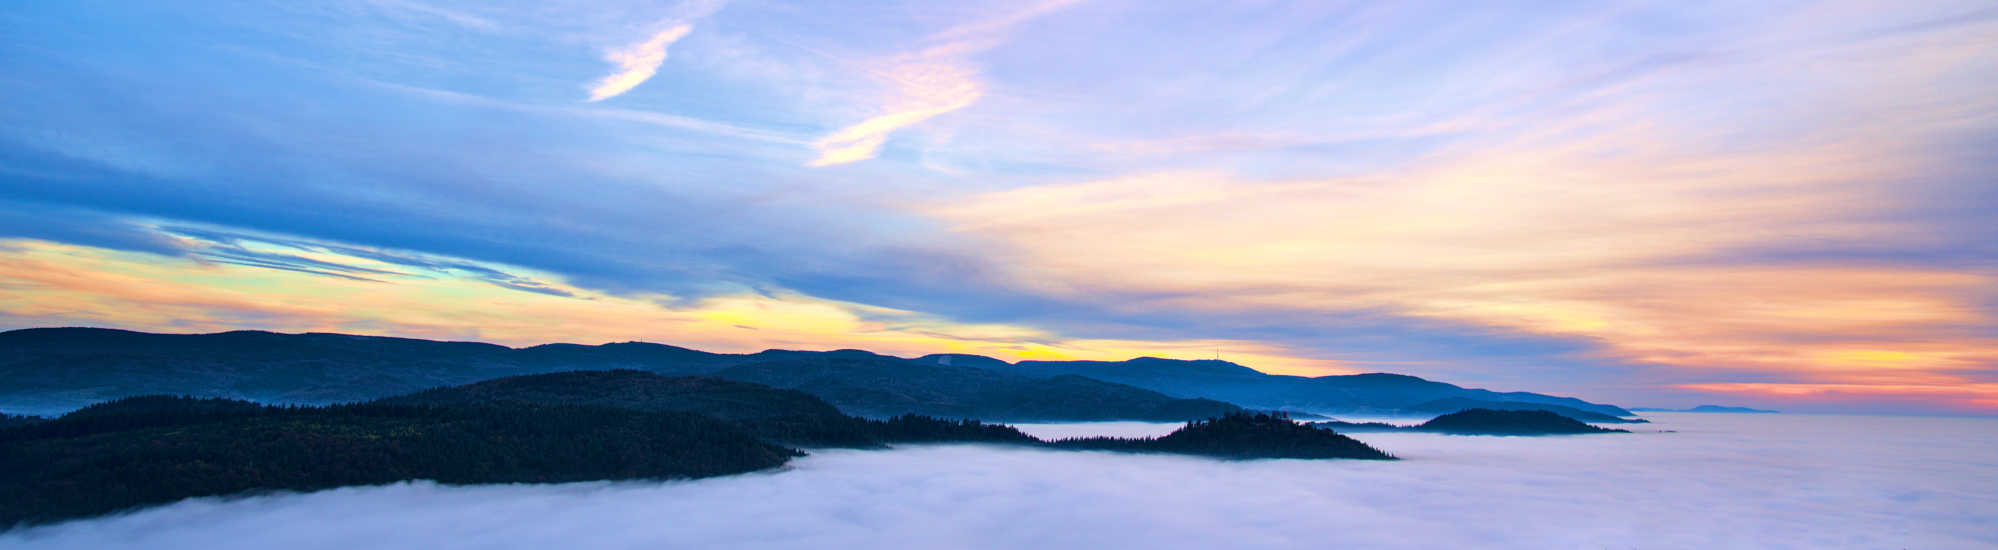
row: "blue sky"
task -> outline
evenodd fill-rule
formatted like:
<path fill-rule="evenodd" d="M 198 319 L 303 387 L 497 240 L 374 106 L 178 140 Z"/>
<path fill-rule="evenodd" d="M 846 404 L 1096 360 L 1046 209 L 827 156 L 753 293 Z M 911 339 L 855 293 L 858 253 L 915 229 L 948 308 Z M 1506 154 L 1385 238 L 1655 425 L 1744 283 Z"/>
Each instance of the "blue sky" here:
<path fill-rule="evenodd" d="M 1726 401 L 1810 409 L 1975 412 L 1998 410 L 1998 255 L 1994 171 L 1998 10 L 1977 2 L 1235 3 L 1118 2 L 789 4 L 746 2 L 439 2 L 361 0 L 292 5 L 245 2 L 37 2 L 0 11 L 0 259 L 0 325 L 86 324 L 150 330 L 328 330 L 526 342 L 642 339 L 721 349 L 866 347 L 903 354 L 961 350 L 1011 358 L 1226 355 L 1263 369 L 1304 374 L 1392 370 L 1499 389 L 1554 391 L 1637 405 Z"/>

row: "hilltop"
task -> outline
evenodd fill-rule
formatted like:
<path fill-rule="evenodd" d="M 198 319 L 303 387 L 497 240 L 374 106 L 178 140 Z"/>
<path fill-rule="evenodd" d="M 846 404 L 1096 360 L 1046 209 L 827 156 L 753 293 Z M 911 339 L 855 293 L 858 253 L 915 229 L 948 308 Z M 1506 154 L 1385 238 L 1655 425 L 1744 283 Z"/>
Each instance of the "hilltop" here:
<path fill-rule="evenodd" d="M 1012 443 L 1039 443 L 1033 438 L 1008 427 L 973 421 L 954 421 L 909 414 L 879 421 L 847 415 L 823 400 L 804 392 L 712 377 L 671 377 L 635 370 L 579 371 L 509 377 L 376 400 L 375 404 L 456 406 L 485 404 L 572 405 L 608 407 L 650 412 L 679 412 L 696 413 L 720 419 L 773 443 L 809 447 L 877 447 L 894 443 L 969 441 Z"/>
<path fill-rule="evenodd" d="M 1393 457 L 1366 444 L 1330 430 L 1298 423 L 1282 417 L 1259 413 L 1235 413 L 1207 420 L 1192 422 L 1164 436 L 1153 438 L 1119 438 L 1101 437 L 1065 439 L 1051 442 L 1057 448 L 1130 452 L 1163 452 L 1237 459 L 1290 458 L 1335 458 L 1389 460 Z"/>
<path fill-rule="evenodd" d="M 11 497 L 0 503 L 0 526 L 82 517 L 187 498 L 269 490 L 309 490 L 420 479 L 449 483 L 543 483 L 594 480 L 697 478 L 769 469 L 804 454 L 798 447 L 878 448 L 907 443 L 986 443 L 1062 449 L 1096 449 L 1241 458 L 1385 458 L 1384 454 L 1344 436 L 1271 416 L 1236 413 L 1193 423 L 1166 437 L 1141 440 L 1075 440 L 1047 443 L 1006 425 L 908 415 L 881 420 L 849 416 L 809 393 L 731 380 L 700 377 L 668 377 L 642 371 L 614 370 L 524 375 L 423 391 L 361 403 L 324 406 L 274 406 L 233 399 L 158 395 L 130 397 L 88 406 L 53 419 L 22 422 L 0 429 L 0 490 Z"/>
<path fill-rule="evenodd" d="M 1042 378 L 1076 375 L 1153 390 L 1171 396 L 1215 399 L 1254 409 L 1379 414 L 1432 414 L 1479 406 L 1546 410 L 1611 418 L 1635 416 L 1629 411 L 1615 406 L 1529 392 L 1500 392 L 1471 388 L 1401 374 L 1375 373 L 1310 377 L 1268 374 L 1221 359 L 1181 360 L 1144 357 L 1123 361 L 1026 361 L 1011 363 L 980 356 L 953 355 L 924 358 Z"/>
<path fill-rule="evenodd" d="M 160 393 L 235 398 L 271 403 L 320 404 L 360 401 L 500 377 L 565 371 L 630 369 L 671 376 L 713 376 L 800 390 L 815 395 L 852 414 L 881 418 L 910 414 L 1012 421 L 1101 420 L 1178 421 L 1212 417 L 1243 409 L 1395 414 L 1435 413 L 1438 400 L 1461 400 L 1485 408 L 1536 408 L 1563 413 L 1630 417 L 1630 410 L 1576 399 L 1525 392 L 1496 392 L 1389 373 L 1306 377 L 1268 374 L 1227 361 L 1138 358 L 1125 361 L 1007 361 L 975 355 L 941 354 L 907 359 L 858 350 L 814 351 L 772 350 L 748 354 L 715 353 L 656 343 L 548 344 L 518 348 L 479 343 L 321 333 L 286 334 L 250 330 L 210 334 L 158 334 L 95 328 L 43 328 L 0 332 L 0 411 L 48 415 L 119 397 Z"/>
<path fill-rule="evenodd" d="M 1418 425 L 1404 426 L 1376 422 L 1358 423 L 1337 421 L 1315 422 L 1315 426 L 1348 432 L 1374 432 L 1407 431 L 1441 433 L 1457 435 L 1543 435 L 1609 433 L 1628 433 L 1627 430 L 1600 428 L 1553 412 L 1538 410 L 1514 410 L 1470 409 L 1442 415 Z"/>

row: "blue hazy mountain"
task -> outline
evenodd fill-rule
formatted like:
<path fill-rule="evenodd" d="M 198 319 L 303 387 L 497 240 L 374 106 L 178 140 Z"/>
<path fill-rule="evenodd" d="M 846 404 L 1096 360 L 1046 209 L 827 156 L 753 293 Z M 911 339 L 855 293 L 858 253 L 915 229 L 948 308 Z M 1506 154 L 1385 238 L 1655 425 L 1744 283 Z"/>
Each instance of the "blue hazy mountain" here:
<path fill-rule="evenodd" d="M 882 418 L 911 414 L 1002 420 L 1144 420 L 1177 421 L 1213 417 L 1241 408 L 1214 400 L 1170 397 L 1154 391 L 1077 376 L 1045 377 L 918 362 L 856 350 L 820 352 L 773 350 L 750 354 L 719 354 L 651 343 L 619 343 L 594 346 L 554 344 L 515 349 L 491 344 L 317 333 L 293 334 L 247 331 L 192 335 L 156 334 L 92 328 L 23 329 L 0 333 L 0 411 L 47 415 L 121 397 L 162 394 L 233 398 L 275 403 L 320 404 L 360 401 L 503 377 L 564 371 L 630 369 L 671 376 L 714 376 L 804 391 L 853 414 Z"/>
<path fill-rule="evenodd" d="M 714 376 L 797 390 L 819 397 L 851 414 L 879 417 L 914 414 L 1013 421 L 1126 419 L 1177 421 L 1212 417 L 1247 407 L 1252 409 L 1423 414 L 1441 411 L 1414 409 L 1426 403 L 1455 398 L 1514 405 L 1533 404 L 1614 416 L 1631 414 L 1620 408 L 1569 398 L 1522 392 L 1501 393 L 1393 374 L 1305 377 L 1267 374 L 1226 361 L 1141 358 L 1124 361 L 1027 361 L 1016 364 L 974 355 L 935 355 L 908 360 L 859 350 L 815 351 L 770 350 L 751 354 L 720 354 L 661 344 L 635 342 L 598 345 L 551 344 L 516 349 L 492 344 L 320 333 L 292 334 L 252 331 L 205 334 L 157 334 L 95 328 L 47 328 L 0 332 L 0 410 L 16 414 L 54 414 L 110 399 L 149 394 L 225 397 L 277 403 L 320 404 L 359 401 L 508 376 L 578 370 L 632 369 L 670 376 Z"/>
<path fill-rule="evenodd" d="M 1020 421 L 1109 418 L 1160 421 L 1178 421 L 1213 417 L 1242 410 L 1233 404 L 1208 399 L 1171 397 L 1154 391 L 1073 375 L 1040 378 L 973 367 L 931 364 L 855 351 L 819 353 L 789 352 L 755 354 L 760 358 L 715 372 L 715 376 L 804 391 L 828 401 L 850 413 L 873 417 L 913 414 L 952 417 L 971 417 Z"/>
<path fill-rule="evenodd" d="M 1632 412 L 1612 405 L 1593 403 L 1574 398 L 1523 392 L 1499 392 L 1468 388 L 1406 375 L 1379 373 L 1309 377 L 1267 374 L 1232 362 L 1216 360 L 1176 360 L 1146 357 L 1122 361 L 1024 361 L 1014 364 L 987 357 L 954 354 L 925 356 L 920 361 L 965 365 L 1038 377 L 1077 375 L 1154 390 L 1170 396 L 1211 398 L 1255 409 L 1398 414 L 1432 414 L 1470 408 L 1535 408 L 1561 413 L 1577 411 L 1601 416 L 1580 420 L 1598 421 L 1600 417 L 1629 417 Z"/>
<path fill-rule="evenodd" d="M 1652 408 L 1633 408 L 1629 410 L 1643 412 L 1680 412 L 1703 413 L 1730 413 L 1753 414 L 1774 414 L 1780 411 L 1733 406 L 1709 405 L 1700 405 L 1686 409 Z"/>

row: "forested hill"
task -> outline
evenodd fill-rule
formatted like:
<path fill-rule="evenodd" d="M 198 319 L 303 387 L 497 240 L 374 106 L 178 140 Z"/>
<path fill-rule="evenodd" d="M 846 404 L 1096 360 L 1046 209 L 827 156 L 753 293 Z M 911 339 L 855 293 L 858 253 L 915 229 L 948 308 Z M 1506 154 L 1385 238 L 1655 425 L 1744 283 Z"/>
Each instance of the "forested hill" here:
<path fill-rule="evenodd" d="M 1125 420 L 1178 421 L 1207 418 L 1242 410 L 1226 402 L 1195 398 L 1174 398 L 1155 391 L 1078 376 L 1034 377 L 963 366 L 931 364 L 862 352 L 845 352 L 821 354 L 793 352 L 741 364 L 716 372 L 716 376 L 794 389 L 814 394 L 853 414 L 880 417 L 911 413 L 946 417 L 994 419 L 1021 422 L 1073 420 Z"/>
<path fill-rule="evenodd" d="M 1270 416 L 1238 413 L 1193 423 L 1163 438 L 1136 440 L 1100 439 L 1047 443 L 1004 425 L 906 415 L 879 421 L 848 416 L 808 394 L 727 380 L 665 377 L 640 371 L 583 372 L 523 376 L 432 390 L 365 403 L 327 406 L 272 406 L 221 398 L 140 396 L 89 406 L 62 416 L 0 428 L 0 512 L 0 526 L 86 516 L 186 498 L 261 490 L 306 490 L 420 479 L 454 484 L 708 477 L 771 468 L 803 454 L 792 445 L 874 447 L 897 443 L 981 442 L 1063 449 L 1099 449 L 1244 458 L 1387 458 L 1384 454 L 1345 436 Z"/>
<path fill-rule="evenodd" d="M 39 422 L 45 420 L 41 417 L 0 413 L 0 429 Z"/>
<path fill-rule="evenodd" d="M 1595 427 L 1551 412 L 1534 410 L 1508 410 L 1472 409 L 1443 415 L 1422 424 L 1418 428 L 1425 431 L 1460 434 L 1499 435 L 1535 435 L 1609 433 L 1626 433 L 1626 430 Z"/>
<path fill-rule="evenodd" d="M 1456 397 L 1436 400 L 1403 407 L 1399 411 L 1405 414 L 1413 413 L 1444 414 L 1474 409 L 1505 410 L 1537 410 L 1551 412 L 1577 421 L 1593 423 L 1649 423 L 1642 418 L 1628 418 L 1584 410 L 1561 405 L 1525 402 L 1484 400 Z"/>
<path fill-rule="evenodd" d="M 849 416 L 811 394 L 745 382 L 705 377 L 671 377 L 635 370 L 607 371 L 577 371 L 510 377 L 386 398 L 374 403 L 392 405 L 449 405 L 521 403 L 541 405 L 589 405 L 655 412 L 690 412 L 711 416 L 729 422 L 769 442 L 806 447 L 878 447 L 892 443 L 961 442 L 1039 443 L 1031 437 L 1009 427 L 970 420 L 946 420 L 909 414 L 883 421 Z"/>
<path fill-rule="evenodd" d="M 732 474 L 779 466 L 799 452 L 766 442 L 728 422 L 696 413 L 639 411 L 609 407 L 560 405 L 470 405 L 449 407 L 366 404 L 323 407 L 269 407 L 238 401 L 164 397 L 139 397 L 97 406 L 44 422 L 0 431 L 0 495 L 0 529 L 18 522 L 80 517 L 189 497 L 274 489 L 307 490 L 423 478 L 448 483 L 562 482 L 586 480 L 684 478 Z"/>
<path fill-rule="evenodd" d="M 137 396 L 86 407 L 54 419 L 28 422 L 0 430 L 0 494 L 11 495 L 0 504 L 0 529 L 18 522 L 77 517 L 189 497 L 274 489 L 305 490 L 416 479 L 453 483 L 547 482 L 704 477 L 771 468 L 802 454 L 791 446 L 883 447 L 895 443 L 977 442 L 1040 446 L 1043 442 L 1008 426 L 906 415 L 881 421 L 848 416 L 809 394 L 728 380 L 664 376 L 638 371 L 584 371 L 522 376 L 431 390 L 359 404 L 279 407 L 221 398 Z"/>
<path fill-rule="evenodd" d="M 1393 457 L 1366 444 L 1328 429 L 1323 429 L 1263 413 L 1236 413 L 1202 421 L 1195 421 L 1167 435 L 1155 438 L 1120 438 L 1100 437 L 1065 439 L 1052 442 L 1055 447 L 1082 450 L 1102 450 L 1128 452 L 1159 452 L 1243 459 L 1252 458 L 1340 458 L 1385 460 Z"/>
<path fill-rule="evenodd" d="M 1357 423 L 1338 421 L 1314 422 L 1315 426 L 1352 433 L 1365 432 L 1408 431 L 1441 433 L 1459 435 L 1557 435 L 1603 433 L 1628 433 L 1628 430 L 1601 428 L 1552 412 L 1539 410 L 1515 410 L 1469 409 L 1442 415 L 1418 425 L 1401 426 L 1377 422 Z"/>
<path fill-rule="evenodd" d="M 1526 392 L 1501 392 L 1472 388 L 1400 374 L 1374 373 L 1310 377 L 1268 374 L 1222 360 L 1178 360 L 1146 357 L 1120 361 L 1024 361 L 1014 364 L 983 357 L 960 355 L 936 355 L 927 360 L 977 366 L 1001 372 L 1045 378 L 1068 375 L 1076 375 L 1153 390 L 1170 396 L 1210 398 L 1256 409 L 1389 414 L 1435 414 L 1460 409 L 1438 410 L 1445 403 L 1475 403 L 1490 407 L 1536 408 L 1558 412 L 1577 411 L 1614 417 L 1634 416 L 1630 411 L 1611 405 L 1592 403 L 1581 399 Z"/>

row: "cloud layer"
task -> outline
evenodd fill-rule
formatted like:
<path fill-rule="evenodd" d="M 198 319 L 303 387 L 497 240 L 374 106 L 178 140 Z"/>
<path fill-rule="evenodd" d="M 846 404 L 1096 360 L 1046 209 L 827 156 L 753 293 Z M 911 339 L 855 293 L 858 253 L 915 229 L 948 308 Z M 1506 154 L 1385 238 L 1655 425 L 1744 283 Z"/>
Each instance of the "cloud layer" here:
<path fill-rule="evenodd" d="M 1285 548 L 1339 546 L 1376 548 L 1719 547 L 1794 548 L 1970 548 L 1998 543 L 1987 527 L 1998 504 L 1998 466 L 1985 451 L 1998 441 L 1990 419 L 1670 414 L 1659 425 L 1679 432 L 1545 438 L 1372 434 L 1367 441 L 1406 459 L 1387 463 L 1352 461 L 1220 461 L 1175 457 L 1037 451 L 974 446 L 911 447 L 889 451 L 820 451 L 783 471 L 690 482 L 451 487 L 417 483 L 232 500 L 200 499 L 119 516 L 0 534 L 0 547 L 164 549 L 422 547 L 435 548 L 537 548 L 582 545 L 598 548 L 726 547 L 749 548 L 901 547 L 912 548 Z"/>

